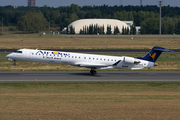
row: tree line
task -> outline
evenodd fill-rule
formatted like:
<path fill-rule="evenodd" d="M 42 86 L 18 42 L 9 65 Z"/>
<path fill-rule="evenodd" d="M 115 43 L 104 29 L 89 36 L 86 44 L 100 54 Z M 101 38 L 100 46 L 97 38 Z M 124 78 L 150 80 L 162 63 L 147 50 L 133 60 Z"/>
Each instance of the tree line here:
<path fill-rule="evenodd" d="M 6 26 L 17 26 L 18 29 L 24 31 L 41 31 L 49 28 L 49 23 L 51 27 L 58 27 L 60 31 L 64 28 L 66 27 L 72 22 L 79 19 L 99 18 L 108 19 L 116 19 L 124 21 L 132 21 L 134 22 L 134 26 L 141 26 L 141 34 L 158 34 L 159 28 L 159 7 L 157 6 L 110 6 L 106 5 L 98 6 L 81 6 L 83 7 L 73 4 L 69 5 L 71 6 L 61 6 L 56 8 L 52 7 L 45 6 L 41 7 L 31 7 L 17 6 L 19 7 L 15 8 L 12 6 L 3 6 L 5 7 L 0 6 L 0 18 L 3 18 L 3 25 Z M 162 9 L 162 34 L 180 34 L 180 8 L 178 7 L 163 6 Z M 0 20 L 0 25 L 1 27 L 2 23 Z"/>

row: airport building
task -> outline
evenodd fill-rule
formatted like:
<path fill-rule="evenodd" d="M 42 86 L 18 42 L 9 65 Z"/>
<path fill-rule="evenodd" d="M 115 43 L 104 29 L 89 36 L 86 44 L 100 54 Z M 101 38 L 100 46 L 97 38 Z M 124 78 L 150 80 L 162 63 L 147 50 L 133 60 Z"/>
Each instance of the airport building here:
<path fill-rule="evenodd" d="M 85 29 L 86 27 L 86 30 L 89 26 L 93 25 L 94 26 L 102 27 L 104 28 L 104 32 L 105 34 L 107 30 L 107 26 L 110 26 L 111 28 L 112 33 L 114 33 L 114 28 L 117 27 L 118 27 L 118 28 L 120 32 L 119 34 L 123 33 L 122 32 L 123 27 L 127 29 L 128 27 L 130 31 L 130 25 L 126 24 L 127 22 L 128 21 L 124 22 L 119 20 L 113 19 L 79 19 L 81 20 L 77 20 L 68 25 L 68 30 L 70 30 L 71 25 L 75 30 L 75 34 L 79 34 L 81 30 Z M 65 34 L 67 30 L 67 28 L 64 28 L 63 31 Z M 134 23 L 132 22 L 134 21 L 130 22 L 130 23 Z"/>
<path fill-rule="evenodd" d="M 28 6 L 33 7 L 35 6 L 36 1 L 34 0 L 28 0 L 27 3 L 28 1 Z"/>

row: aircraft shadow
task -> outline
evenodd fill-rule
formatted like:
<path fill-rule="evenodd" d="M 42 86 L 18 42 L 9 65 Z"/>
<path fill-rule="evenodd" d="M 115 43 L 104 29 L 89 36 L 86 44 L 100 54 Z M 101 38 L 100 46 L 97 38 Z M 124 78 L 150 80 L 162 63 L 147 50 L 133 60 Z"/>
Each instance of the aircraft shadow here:
<path fill-rule="evenodd" d="M 94 75 L 89 74 L 91 73 L 86 73 L 82 72 L 84 73 L 69 73 L 69 75 L 72 75 L 83 76 L 96 77 L 102 77 L 98 74 Z"/>

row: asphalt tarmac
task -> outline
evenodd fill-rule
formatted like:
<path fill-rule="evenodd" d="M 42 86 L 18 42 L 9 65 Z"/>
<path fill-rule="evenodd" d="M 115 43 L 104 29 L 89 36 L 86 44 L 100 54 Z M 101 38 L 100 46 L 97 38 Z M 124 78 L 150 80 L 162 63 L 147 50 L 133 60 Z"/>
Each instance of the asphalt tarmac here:
<path fill-rule="evenodd" d="M 89 71 L 58 71 L 56 72 L 0 72 L 0 81 L 1 83 L 10 82 L 180 82 L 180 72 L 178 71 L 96 71 L 98 72 L 97 75 L 90 75 Z"/>

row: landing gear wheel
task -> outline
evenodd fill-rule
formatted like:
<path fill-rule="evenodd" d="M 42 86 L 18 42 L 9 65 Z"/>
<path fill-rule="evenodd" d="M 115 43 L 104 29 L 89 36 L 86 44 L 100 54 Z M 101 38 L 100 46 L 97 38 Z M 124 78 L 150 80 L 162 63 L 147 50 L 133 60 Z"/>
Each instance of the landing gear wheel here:
<path fill-rule="evenodd" d="M 16 60 L 14 60 L 14 64 L 12 65 L 16 66 Z"/>
<path fill-rule="evenodd" d="M 90 70 L 90 74 L 92 75 L 96 75 L 98 73 L 94 70 Z"/>

